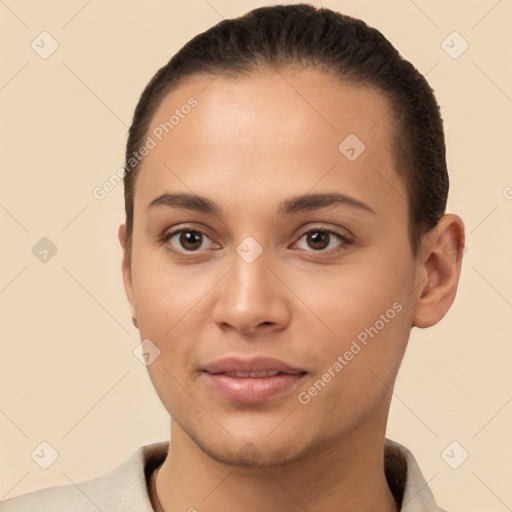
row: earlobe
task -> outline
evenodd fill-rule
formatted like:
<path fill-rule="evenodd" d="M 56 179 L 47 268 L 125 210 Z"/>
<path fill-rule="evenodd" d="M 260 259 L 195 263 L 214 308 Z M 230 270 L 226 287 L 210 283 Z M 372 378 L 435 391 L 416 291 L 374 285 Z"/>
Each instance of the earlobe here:
<path fill-rule="evenodd" d="M 413 326 L 425 328 L 436 324 L 444 317 L 454 301 L 460 275 L 464 243 L 464 226 L 462 220 L 457 215 L 449 214 L 442 217 L 435 228 L 428 234 L 422 249 L 419 272 L 421 282 L 418 287 L 417 296 L 413 320 Z"/>
<path fill-rule="evenodd" d="M 135 321 L 136 315 L 134 300 L 132 279 L 130 262 L 129 264 L 127 253 L 127 247 L 126 228 L 125 224 L 121 224 L 118 231 L 118 235 L 121 246 L 123 250 L 123 255 L 121 267 L 124 286 L 126 295 L 132 311 L 132 321 L 137 328 L 136 319 Z"/>

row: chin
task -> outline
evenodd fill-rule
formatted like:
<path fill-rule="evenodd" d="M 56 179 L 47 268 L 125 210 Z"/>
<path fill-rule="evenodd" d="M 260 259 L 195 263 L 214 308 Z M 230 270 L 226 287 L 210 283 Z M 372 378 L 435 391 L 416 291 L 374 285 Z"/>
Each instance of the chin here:
<path fill-rule="evenodd" d="M 228 447 L 221 447 L 210 445 L 202 446 L 197 444 L 209 457 L 221 463 L 238 467 L 257 468 L 266 468 L 278 466 L 288 463 L 301 458 L 301 452 L 297 451 L 297 447 L 287 446 L 258 446 L 250 441 L 240 443 L 237 442 Z"/>
<path fill-rule="evenodd" d="M 276 432 L 269 435 L 270 429 L 264 429 L 254 423 L 251 429 L 239 429 L 236 433 L 229 429 L 230 435 L 217 436 L 213 435 L 211 429 L 207 432 L 199 432 L 194 428 L 181 428 L 202 452 L 212 459 L 220 463 L 241 467 L 261 467 L 259 468 L 278 466 L 302 458 L 306 449 L 303 439 L 298 431 L 297 436 L 290 435 L 289 431 L 283 430 L 280 435 Z M 274 422 L 274 430 L 277 423 Z"/>

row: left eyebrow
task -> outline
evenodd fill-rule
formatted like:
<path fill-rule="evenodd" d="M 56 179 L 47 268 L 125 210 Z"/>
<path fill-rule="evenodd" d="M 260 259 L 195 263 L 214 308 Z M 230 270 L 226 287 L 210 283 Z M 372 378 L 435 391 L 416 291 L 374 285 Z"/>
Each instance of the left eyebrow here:
<path fill-rule="evenodd" d="M 277 211 L 280 216 L 297 213 L 303 211 L 320 209 L 340 204 L 371 213 L 376 215 L 376 212 L 367 204 L 357 199 L 342 193 L 333 192 L 333 193 L 310 194 L 298 196 L 281 202 L 278 206 Z M 221 208 L 213 201 L 205 197 L 193 194 L 185 193 L 164 193 L 151 201 L 147 207 L 148 209 L 161 206 L 189 210 L 217 216 L 223 219 L 223 213 Z"/>
<path fill-rule="evenodd" d="M 357 199 L 345 194 L 337 193 L 324 193 L 320 194 L 312 194 L 299 196 L 282 202 L 279 204 L 278 211 L 281 216 L 306 210 L 312 210 L 324 208 L 339 204 L 344 205 L 371 213 L 376 215 L 376 212 L 367 204 Z"/>

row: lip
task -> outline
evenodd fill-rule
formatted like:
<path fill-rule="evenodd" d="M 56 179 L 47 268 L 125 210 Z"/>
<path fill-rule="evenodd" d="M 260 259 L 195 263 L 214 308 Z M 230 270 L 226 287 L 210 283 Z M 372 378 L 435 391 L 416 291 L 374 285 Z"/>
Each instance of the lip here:
<path fill-rule="evenodd" d="M 277 371 L 288 374 L 297 374 L 305 372 L 303 368 L 295 367 L 277 359 L 266 357 L 257 357 L 249 359 L 245 359 L 237 357 L 227 357 L 208 364 L 202 369 L 211 374 L 215 374 L 231 372 L 246 372 Z"/>
<path fill-rule="evenodd" d="M 307 372 L 305 370 L 276 359 L 263 357 L 248 359 L 230 357 L 219 360 L 207 365 L 202 369 L 209 384 L 213 389 L 224 397 L 236 402 L 254 403 L 266 401 L 289 392 L 297 386 Z M 247 373 L 264 372 L 281 372 L 273 376 L 244 377 L 228 375 L 226 373 L 238 372 Z"/>

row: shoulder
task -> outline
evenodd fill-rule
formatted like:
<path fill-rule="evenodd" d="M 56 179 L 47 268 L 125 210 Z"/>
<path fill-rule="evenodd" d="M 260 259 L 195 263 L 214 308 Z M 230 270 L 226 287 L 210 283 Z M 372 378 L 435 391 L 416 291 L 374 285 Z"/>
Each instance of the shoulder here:
<path fill-rule="evenodd" d="M 0 502 L 0 512 L 96 512 L 100 511 L 105 512 L 152 512 L 147 487 L 147 476 L 151 470 L 165 459 L 168 449 L 168 442 L 159 442 L 142 446 L 131 454 L 129 458 L 109 473 L 96 478 L 79 483 L 41 489 Z"/>
<path fill-rule="evenodd" d="M 400 512 L 448 512 L 437 505 L 431 490 L 415 458 L 409 449 L 397 442 L 386 438 L 384 447 L 386 476 L 390 487 L 400 505 Z"/>
<path fill-rule="evenodd" d="M 97 511 L 98 507 L 95 506 L 90 499 L 80 492 L 79 488 L 71 484 L 67 485 L 38 490 L 0 502 L 0 512 L 25 512 L 39 511 L 43 512 L 53 510 L 56 512 L 67 510 L 74 510 L 82 512 Z"/>

